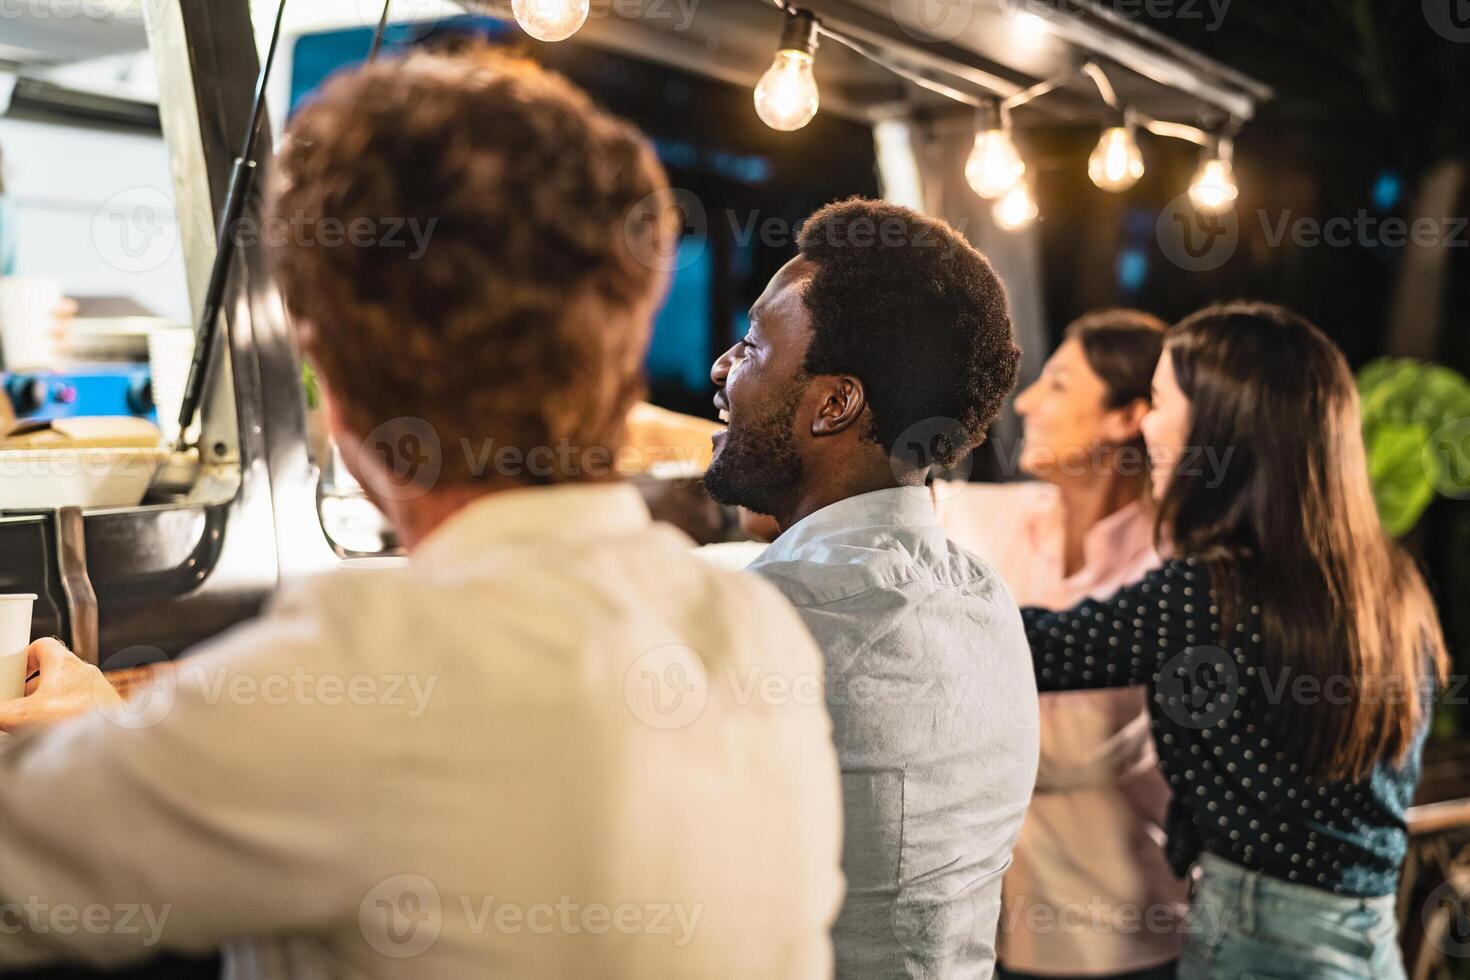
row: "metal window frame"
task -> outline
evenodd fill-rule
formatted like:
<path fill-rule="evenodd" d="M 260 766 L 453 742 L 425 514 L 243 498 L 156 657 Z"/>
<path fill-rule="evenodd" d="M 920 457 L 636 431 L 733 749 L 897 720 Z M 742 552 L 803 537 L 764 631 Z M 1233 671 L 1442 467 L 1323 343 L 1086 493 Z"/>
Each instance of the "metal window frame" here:
<path fill-rule="evenodd" d="M 316 513 L 316 470 L 309 461 L 300 360 L 262 248 L 257 244 L 238 251 L 224 313 L 225 324 L 203 410 L 200 447 L 204 471 L 238 468 L 238 489 L 228 498 L 84 512 L 85 571 L 96 595 L 101 663 L 122 653 L 125 667 L 172 655 L 255 614 L 280 581 L 330 567 L 338 561 Z M 169 153 L 176 206 L 201 232 L 181 236 L 191 301 L 197 310 L 215 251 L 213 234 L 234 152 L 242 136 L 259 67 L 247 0 L 166 0 L 150 8 L 149 43 L 160 81 L 159 116 Z M 34 634 L 68 636 L 87 627 L 68 600 L 78 584 L 74 560 L 64 581 L 58 558 L 63 549 L 52 513 L 0 517 L 0 590 L 38 592 Z M 245 213 L 258 218 L 261 204 L 258 192 Z M 270 153 L 269 133 L 265 133 L 261 151 Z"/>

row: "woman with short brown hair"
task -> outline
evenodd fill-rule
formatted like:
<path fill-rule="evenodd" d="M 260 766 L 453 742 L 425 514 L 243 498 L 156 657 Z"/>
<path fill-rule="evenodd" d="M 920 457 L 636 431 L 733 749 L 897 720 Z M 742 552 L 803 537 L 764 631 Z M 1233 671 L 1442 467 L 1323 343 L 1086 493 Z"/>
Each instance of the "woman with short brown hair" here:
<path fill-rule="evenodd" d="M 1183 884 L 1171 873 L 1159 843 L 1169 795 L 1150 737 L 1142 687 L 1046 694 L 1040 698 L 1041 751 L 1035 791 L 1004 882 L 999 976 L 1021 980 L 1035 976 L 1149 980 L 1171 976 L 1182 943 L 1178 928 L 1187 900 Z M 935 493 L 942 523 L 950 537 L 994 565 L 1021 604 L 1064 609 L 1085 598 L 1103 598 L 1157 566 L 1146 455 L 1140 428 L 1167 326 L 1157 318 L 1139 310 L 1107 308 L 1074 320 L 1038 378 L 1016 396 L 1015 407 L 1025 429 L 1018 465 L 1031 480 L 1002 484 L 937 484 Z"/>

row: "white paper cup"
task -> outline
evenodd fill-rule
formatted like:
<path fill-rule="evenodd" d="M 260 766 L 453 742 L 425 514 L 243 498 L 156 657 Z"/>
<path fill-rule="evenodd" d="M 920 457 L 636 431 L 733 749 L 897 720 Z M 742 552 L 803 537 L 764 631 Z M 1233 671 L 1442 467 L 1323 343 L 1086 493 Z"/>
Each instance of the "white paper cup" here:
<path fill-rule="evenodd" d="M 27 673 L 27 652 L 30 642 L 33 608 L 37 596 L 33 594 L 0 594 L 0 702 L 10 701 L 24 696 Z"/>
<path fill-rule="evenodd" d="M 64 297 L 61 282 L 52 279 L 28 276 L 11 276 L 0 279 L 0 348 L 7 371 L 56 368 L 58 361 L 54 337 L 57 327 L 56 312 Z"/>

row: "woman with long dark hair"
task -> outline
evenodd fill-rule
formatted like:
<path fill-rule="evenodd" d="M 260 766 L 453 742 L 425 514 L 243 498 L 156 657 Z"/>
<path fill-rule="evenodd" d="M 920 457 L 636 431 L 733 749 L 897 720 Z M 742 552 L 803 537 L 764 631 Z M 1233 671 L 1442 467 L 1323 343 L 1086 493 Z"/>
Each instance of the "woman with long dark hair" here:
<path fill-rule="evenodd" d="M 1444 643 L 1429 591 L 1411 560 L 1381 530 L 1371 494 L 1352 375 L 1341 353 L 1317 328 L 1288 310 L 1264 304 L 1232 304 L 1204 309 L 1171 329 L 1155 375 L 1152 408 L 1144 420 L 1164 566 L 1104 601 L 1086 601 L 1061 614 L 1030 608 L 1024 613 L 1042 691 L 1148 684 L 1152 730 L 1163 771 L 1174 793 L 1168 820 L 1170 862 L 1178 874 L 1199 867 L 1180 974 L 1186 980 L 1243 976 L 1392 979 L 1403 975 L 1392 903 L 1407 842 L 1404 814 L 1414 791 L 1433 692 L 1445 669 Z"/>

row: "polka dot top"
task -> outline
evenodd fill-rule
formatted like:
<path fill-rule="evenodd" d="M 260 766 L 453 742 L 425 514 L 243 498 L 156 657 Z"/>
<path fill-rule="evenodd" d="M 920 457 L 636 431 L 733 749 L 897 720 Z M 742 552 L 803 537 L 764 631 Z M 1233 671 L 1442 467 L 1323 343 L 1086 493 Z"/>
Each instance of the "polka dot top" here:
<path fill-rule="evenodd" d="M 1260 665 L 1261 624 L 1259 607 L 1243 608 L 1225 649 L 1221 647 L 1216 605 L 1205 566 L 1191 559 L 1171 561 L 1104 601 L 1089 600 L 1061 613 L 1029 607 L 1023 613 L 1041 691 L 1147 685 L 1152 732 L 1163 772 L 1173 792 L 1166 824 L 1170 866 L 1182 877 L 1202 850 L 1282 880 L 1315 886 L 1342 895 L 1365 897 L 1393 894 L 1407 846 L 1405 814 L 1419 776 L 1422 733 L 1404 767 L 1382 763 L 1364 780 L 1325 782 L 1313 777 L 1273 748 L 1260 723 L 1268 705 L 1289 702 L 1307 688 L 1297 676 L 1266 677 Z M 1331 686 L 1320 685 L 1315 696 L 1334 697 Z"/>

